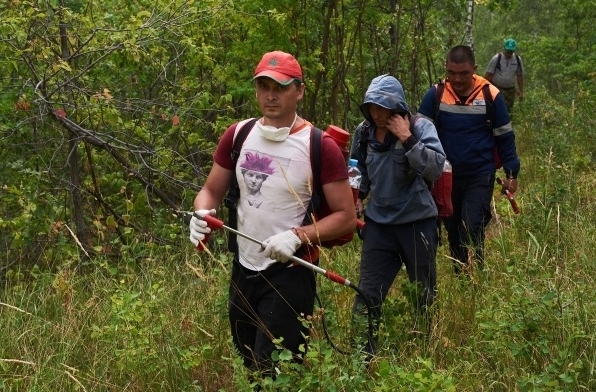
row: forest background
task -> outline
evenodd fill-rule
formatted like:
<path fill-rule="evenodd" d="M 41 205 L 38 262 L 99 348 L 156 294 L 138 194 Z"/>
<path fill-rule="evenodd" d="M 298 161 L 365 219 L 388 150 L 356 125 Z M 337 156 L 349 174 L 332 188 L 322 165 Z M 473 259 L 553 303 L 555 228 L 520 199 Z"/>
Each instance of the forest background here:
<path fill-rule="evenodd" d="M 330 123 L 352 131 L 362 118 L 358 108 L 369 81 L 378 74 L 389 73 L 401 80 L 413 110 L 429 86 L 444 76 L 444 55 L 451 46 L 466 43 L 466 23 L 472 22 L 473 43 L 481 76 L 491 56 L 501 50 L 504 37 L 515 37 L 526 69 L 524 102 L 516 102 L 513 121 L 522 163 L 517 199 L 523 213 L 515 216 L 502 196 L 495 192 L 494 217 L 487 242 L 487 267 L 465 279 L 455 278 L 444 246 L 439 255 L 439 292 L 435 322 L 429 339 L 418 334 L 407 296 L 410 287 L 401 275 L 386 304 L 379 356 L 367 370 L 358 354 L 340 354 L 326 341 L 319 314 L 312 322 L 311 348 L 304 365 L 292 366 L 283 350 L 278 357 L 281 374 L 274 387 L 265 381 L 264 390 L 407 391 L 587 391 L 596 390 L 596 264 L 595 167 L 596 83 L 596 1 L 512 0 L 271 1 L 267 0 L 135 1 L 9 0 L 0 4 L 0 301 L 0 388 L 9 391 L 50 391 L 251 390 L 245 371 L 232 349 L 226 317 L 226 292 L 230 263 L 223 232 L 213 236 L 210 253 L 196 253 L 188 240 L 187 218 L 179 212 L 188 210 L 210 167 L 215 143 L 230 123 L 258 114 L 251 79 L 254 66 L 265 52 L 278 49 L 293 53 L 303 66 L 307 90 L 300 114 L 324 129 Z M 319 290 L 330 336 L 345 348 L 350 342 L 351 289 L 320 279 Z M 357 282 L 360 242 L 356 239 L 351 245 L 324 252 L 321 264 Z"/>

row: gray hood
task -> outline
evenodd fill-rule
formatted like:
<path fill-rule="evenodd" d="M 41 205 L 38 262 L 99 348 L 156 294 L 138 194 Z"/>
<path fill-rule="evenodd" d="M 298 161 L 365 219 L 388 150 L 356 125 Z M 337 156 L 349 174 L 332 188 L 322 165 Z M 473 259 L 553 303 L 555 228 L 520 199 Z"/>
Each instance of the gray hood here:
<path fill-rule="evenodd" d="M 365 94 L 364 102 L 361 104 L 360 109 L 364 116 L 369 122 L 373 123 L 373 122 L 369 109 L 369 104 L 372 103 L 395 112 L 409 112 L 404 93 L 401 83 L 394 77 L 386 74 L 374 78 L 371 82 Z"/>

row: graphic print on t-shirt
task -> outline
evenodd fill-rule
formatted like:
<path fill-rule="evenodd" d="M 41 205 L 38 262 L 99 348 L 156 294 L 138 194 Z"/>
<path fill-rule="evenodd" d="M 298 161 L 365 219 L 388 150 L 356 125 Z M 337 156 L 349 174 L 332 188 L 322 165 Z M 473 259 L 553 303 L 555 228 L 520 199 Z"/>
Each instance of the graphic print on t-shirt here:
<path fill-rule="evenodd" d="M 272 193 L 271 186 L 263 185 L 270 176 L 283 177 L 289 162 L 284 158 L 274 157 L 251 150 L 249 151 L 244 151 L 244 154 L 240 161 L 239 165 L 246 191 L 244 200 L 250 207 L 257 208 L 262 208 L 271 212 L 275 211 L 276 204 L 270 193 Z M 270 183 L 274 181 L 269 180 Z"/>
<path fill-rule="evenodd" d="M 237 213 L 239 231 L 262 242 L 273 235 L 301 225 L 305 215 L 311 195 L 312 173 L 310 161 L 310 128 L 303 131 L 292 134 L 282 143 L 266 140 L 257 132 L 250 132 L 243 144 L 235 169 L 240 191 L 240 196 Z M 276 261 L 263 256 L 261 246 L 243 237 L 238 237 L 239 261 L 245 267 L 252 270 L 263 270 Z"/>

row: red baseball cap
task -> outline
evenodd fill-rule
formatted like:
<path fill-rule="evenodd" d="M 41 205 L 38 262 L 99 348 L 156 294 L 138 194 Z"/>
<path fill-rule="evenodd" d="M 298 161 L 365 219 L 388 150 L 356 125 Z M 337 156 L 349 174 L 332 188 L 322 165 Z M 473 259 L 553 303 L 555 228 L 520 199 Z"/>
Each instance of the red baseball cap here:
<path fill-rule="evenodd" d="M 253 80 L 259 77 L 268 77 L 274 80 L 281 85 L 287 85 L 291 83 L 296 79 L 302 81 L 302 70 L 297 60 L 290 54 L 280 51 L 273 51 L 263 55 L 254 72 L 254 76 Z"/>

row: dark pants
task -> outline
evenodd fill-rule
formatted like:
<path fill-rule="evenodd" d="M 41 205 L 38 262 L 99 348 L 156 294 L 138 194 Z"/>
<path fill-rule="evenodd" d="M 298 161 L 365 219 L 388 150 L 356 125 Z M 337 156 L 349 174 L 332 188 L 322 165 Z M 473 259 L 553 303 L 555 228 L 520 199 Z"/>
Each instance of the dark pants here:
<path fill-rule="evenodd" d="M 277 348 L 273 340 L 283 337 L 283 341 L 279 345 L 293 352 L 299 362 L 298 354 L 305 354 L 299 350 L 302 344 L 306 350 L 305 338 L 308 334 L 308 330 L 300 320 L 312 315 L 316 290 L 314 272 L 302 266 L 294 266 L 287 269 L 288 264 L 278 263 L 261 272 L 251 271 L 243 267 L 236 261 L 234 263 L 229 291 L 229 316 L 233 341 L 248 368 L 274 377 L 271 355 Z"/>
<path fill-rule="evenodd" d="M 517 93 L 516 88 L 516 87 L 505 88 L 497 86 L 496 86 L 500 91 L 502 93 L 505 100 L 508 111 L 511 116 L 513 109 Z"/>
<path fill-rule="evenodd" d="M 474 255 L 477 262 L 482 263 L 484 259 L 484 247 L 485 229 L 492 217 L 490 207 L 494 188 L 495 172 L 469 177 L 461 177 L 453 176 L 452 200 L 454 211 L 453 215 L 445 220 L 445 226 L 447 230 L 451 255 L 454 259 L 456 273 L 460 271 L 462 267 L 470 262 L 469 252 Z"/>
<path fill-rule="evenodd" d="M 436 257 L 438 238 L 436 217 L 400 225 L 386 225 L 367 220 L 363 232 L 363 246 L 361 258 L 359 288 L 370 302 L 371 307 L 370 311 L 376 328 L 381 316 L 381 307 L 393 282 L 401 268 L 405 265 L 409 280 L 418 284 L 418 290 L 415 295 L 415 306 L 420 310 L 424 310 L 433 303 L 436 296 Z M 354 313 L 360 313 L 366 310 L 365 301 L 358 293 L 353 308 Z"/>

